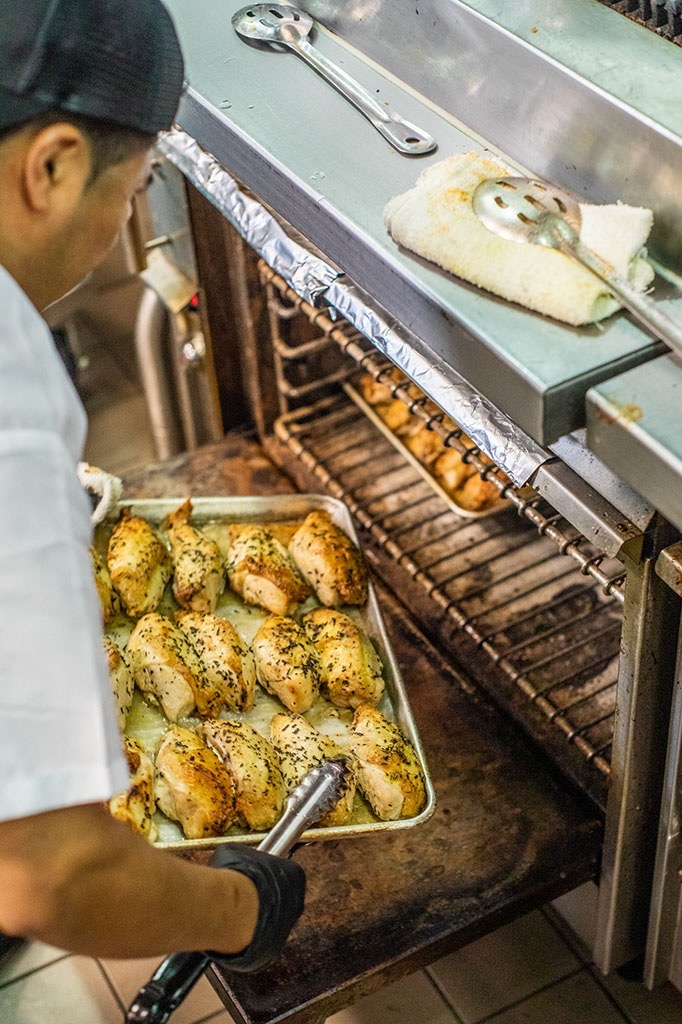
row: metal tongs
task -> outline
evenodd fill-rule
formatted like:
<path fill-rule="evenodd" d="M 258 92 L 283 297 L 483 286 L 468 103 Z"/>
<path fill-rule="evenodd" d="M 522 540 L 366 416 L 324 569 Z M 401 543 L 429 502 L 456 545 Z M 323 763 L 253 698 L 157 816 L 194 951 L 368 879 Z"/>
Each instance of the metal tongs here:
<path fill-rule="evenodd" d="M 474 191 L 473 208 L 481 223 L 494 233 L 513 241 L 537 244 L 556 249 L 580 263 L 606 284 L 610 292 L 646 327 L 669 346 L 678 356 L 682 356 L 682 326 L 667 315 L 645 294 L 639 292 L 605 260 L 580 240 L 581 215 L 578 199 L 571 193 L 541 181 L 520 177 L 507 177 L 483 181 Z"/>
<path fill-rule="evenodd" d="M 276 856 L 287 857 L 304 831 L 324 818 L 339 799 L 348 769 L 346 762 L 340 759 L 325 762 L 310 771 L 287 798 L 282 816 L 258 846 L 257 850 Z M 163 961 L 148 983 L 141 988 L 130 1007 L 125 1018 L 126 1024 L 164 1024 L 182 1002 L 210 964 L 214 956 L 206 952 L 173 953 Z"/>

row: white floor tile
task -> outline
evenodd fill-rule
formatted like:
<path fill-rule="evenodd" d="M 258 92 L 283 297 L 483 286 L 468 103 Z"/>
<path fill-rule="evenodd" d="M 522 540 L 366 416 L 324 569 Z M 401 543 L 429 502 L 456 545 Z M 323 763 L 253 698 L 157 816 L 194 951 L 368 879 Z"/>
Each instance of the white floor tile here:
<path fill-rule="evenodd" d="M 597 916 L 598 887 L 593 883 L 589 881 L 554 901 L 551 906 L 568 926 L 582 947 L 582 952 L 590 959 L 594 948 L 596 930 Z"/>
<path fill-rule="evenodd" d="M 580 966 L 579 960 L 540 912 L 536 911 L 521 918 L 439 961 L 427 969 L 465 1024 L 473 1024 L 569 974 Z"/>
<path fill-rule="evenodd" d="M 593 979 L 588 969 L 584 968 L 578 973 L 538 993 L 526 1000 L 488 1019 L 487 1024 L 626 1024 L 626 1018 L 615 1009 L 602 990 Z"/>
<path fill-rule="evenodd" d="M 104 970 L 125 1007 L 129 1007 L 138 991 L 150 978 L 158 966 L 162 958 L 155 957 L 141 960 L 104 960 L 100 961 Z M 171 1024 L 192 1024 L 226 1009 L 206 978 L 202 977 L 175 1012 L 171 1019 Z"/>
<path fill-rule="evenodd" d="M 624 1010 L 632 1024 L 682 1024 L 682 994 L 671 985 L 667 984 L 651 993 L 641 983 L 625 980 L 614 973 L 605 978 L 598 974 L 598 982 L 605 987 L 620 1007 Z"/>
<path fill-rule="evenodd" d="M 328 1018 L 326 1024 L 459 1024 L 456 1017 L 435 989 L 424 972 L 418 972 L 402 979 L 359 1001 L 352 1006 Z"/>
<path fill-rule="evenodd" d="M 35 942 L 22 944 L 6 956 L 0 963 L 0 987 L 18 978 L 67 956 L 64 951 L 42 943 Z"/>
<path fill-rule="evenodd" d="M 73 956 L 60 960 L 0 989 L 0 1021 L 4 1024 L 121 1024 L 121 1010 L 95 959 Z"/>

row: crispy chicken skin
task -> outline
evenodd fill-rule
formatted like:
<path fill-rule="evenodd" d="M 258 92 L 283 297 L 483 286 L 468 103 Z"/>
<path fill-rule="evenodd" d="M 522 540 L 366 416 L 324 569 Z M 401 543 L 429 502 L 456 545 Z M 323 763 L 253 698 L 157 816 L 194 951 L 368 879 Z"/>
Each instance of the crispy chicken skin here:
<path fill-rule="evenodd" d="M 188 522 L 193 511 L 191 500 L 187 499 L 179 508 L 165 517 L 162 527 L 167 533 L 171 548 L 173 567 L 172 589 L 175 599 L 182 608 L 198 612 L 211 613 L 215 611 L 219 598 L 225 587 L 225 575 L 221 553 L 216 543 Z"/>
<path fill-rule="evenodd" d="M 201 660 L 210 684 L 221 692 L 223 707 L 233 711 L 248 711 L 253 708 L 256 688 L 256 671 L 254 657 L 249 645 L 244 641 L 230 621 L 220 616 L 189 611 L 176 614 L 176 621 Z"/>
<path fill-rule="evenodd" d="M 104 560 L 93 546 L 90 551 L 95 584 L 100 602 L 102 621 L 103 625 L 109 625 L 119 611 L 119 601 L 113 586 L 109 570 Z"/>
<path fill-rule="evenodd" d="M 499 499 L 500 493 L 495 484 L 490 481 L 482 479 L 478 473 L 467 478 L 464 482 L 454 493 L 455 500 L 465 509 L 472 511 L 480 511 L 488 508 Z"/>
<path fill-rule="evenodd" d="M 138 687 L 154 702 L 159 704 L 167 718 L 173 722 L 192 713 L 195 707 L 201 717 L 217 716 L 224 703 L 222 689 L 211 683 L 197 653 L 182 630 L 169 619 L 157 613 L 150 613 L 139 620 L 129 638 L 127 649 L 129 663 Z"/>
<path fill-rule="evenodd" d="M 236 818 L 235 796 L 233 782 L 225 765 L 197 734 L 190 730 L 172 725 L 165 734 L 156 756 L 156 797 L 158 806 L 166 816 L 179 822 L 187 839 L 197 839 L 224 835 Z"/>
<path fill-rule="evenodd" d="M 226 567 L 230 586 L 248 604 L 255 604 L 274 614 L 283 615 L 290 614 L 311 595 L 310 589 L 300 575 L 285 547 L 264 527 L 255 524 L 233 524 L 230 528 L 230 542 L 229 555 Z"/>
<path fill-rule="evenodd" d="M 280 713 L 273 716 L 270 726 L 271 741 L 278 753 L 287 791 L 292 791 L 308 771 L 327 760 L 343 758 L 351 769 L 346 774 L 339 799 L 333 808 L 320 822 L 323 827 L 330 827 L 347 824 L 351 816 L 356 786 L 356 773 L 353 757 L 331 739 L 318 731 L 299 714 Z"/>
<path fill-rule="evenodd" d="M 109 802 L 109 809 L 112 816 L 122 821 L 151 842 L 156 839 L 158 832 L 153 816 L 156 809 L 154 783 L 154 765 L 139 743 L 124 736 L 124 750 L 130 774 L 130 785 L 127 790 L 113 797 Z"/>
<path fill-rule="evenodd" d="M 136 618 L 156 610 L 162 597 L 166 584 L 171 577 L 172 565 L 169 552 L 144 518 L 132 515 L 128 509 L 124 509 L 112 532 L 109 543 L 107 561 L 112 582 L 127 615 Z"/>
<path fill-rule="evenodd" d="M 424 805 L 426 796 L 423 776 L 417 755 L 413 747 L 403 736 L 398 727 L 375 708 L 364 705 L 356 709 L 349 737 L 349 745 L 358 762 L 358 787 L 380 820 L 394 820 L 412 817 L 418 814 Z"/>
<path fill-rule="evenodd" d="M 436 460 L 432 468 L 434 474 L 446 491 L 451 494 L 460 488 L 467 478 L 475 473 L 474 467 L 464 462 L 460 453 L 452 448 L 447 448 Z"/>
<path fill-rule="evenodd" d="M 290 545 L 291 554 L 304 577 L 314 590 L 321 604 L 333 607 L 344 605 L 364 605 L 368 597 L 368 579 L 366 566 L 358 548 L 342 529 L 335 524 L 330 514 L 325 510 L 315 510 L 309 514 L 292 538 Z"/>
<path fill-rule="evenodd" d="M 258 681 L 269 692 L 278 697 L 288 710 L 300 713 L 309 710 L 319 693 L 321 682 L 320 665 L 316 650 L 302 627 L 292 619 L 283 616 L 269 615 L 255 634 L 252 645 Z"/>
<path fill-rule="evenodd" d="M 236 796 L 236 808 L 238 820 L 248 828 L 254 831 L 270 830 L 282 813 L 286 790 L 276 751 L 270 742 L 246 722 L 209 719 L 198 730 L 208 745 L 226 765 L 233 780 Z"/>
<path fill-rule="evenodd" d="M 349 616 L 337 610 L 323 607 L 312 610 L 302 618 L 302 626 L 316 649 L 320 662 L 323 686 L 332 702 L 338 706 L 355 708 L 362 704 L 378 704 L 384 691 L 383 668 L 381 660 L 368 637 Z"/>
<path fill-rule="evenodd" d="M 135 684 L 133 675 L 125 655 L 119 646 L 111 637 L 104 635 L 103 641 L 114 698 L 119 730 L 124 731 L 128 714 L 132 705 Z"/>

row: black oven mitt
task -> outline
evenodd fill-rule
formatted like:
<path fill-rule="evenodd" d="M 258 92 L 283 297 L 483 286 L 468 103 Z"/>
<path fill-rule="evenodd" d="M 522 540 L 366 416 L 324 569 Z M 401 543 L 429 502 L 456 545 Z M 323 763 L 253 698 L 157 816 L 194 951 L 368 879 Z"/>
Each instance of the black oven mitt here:
<path fill-rule="evenodd" d="M 245 973 L 260 971 L 279 957 L 291 930 L 303 911 L 306 881 L 304 869 L 294 861 L 264 853 L 256 849 L 236 844 L 226 844 L 218 848 L 211 858 L 211 866 L 236 870 L 248 876 L 256 884 L 259 900 L 259 912 L 254 938 L 241 953 L 230 955 L 211 953 L 210 957 L 227 970 Z"/>

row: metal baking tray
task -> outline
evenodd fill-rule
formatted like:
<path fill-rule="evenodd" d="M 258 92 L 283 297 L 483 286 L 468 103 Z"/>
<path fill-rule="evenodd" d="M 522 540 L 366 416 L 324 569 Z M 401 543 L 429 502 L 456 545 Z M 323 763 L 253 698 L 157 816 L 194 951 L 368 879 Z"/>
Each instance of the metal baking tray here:
<path fill-rule="evenodd" d="M 435 795 L 400 671 L 390 646 L 376 596 L 370 580 L 368 602 L 363 608 L 343 608 L 366 632 L 377 649 L 384 666 L 385 691 L 378 709 L 397 724 L 416 750 L 424 777 L 426 800 L 423 810 L 416 816 L 395 821 L 379 821 L 361 796 L 357 793 L 351 821 L 348 825 L 307 830 L 301 837 L 302 841 L 339 839 L 415 826 L 427 820 L 435 810 Z M 192 521 L 225 548 L 229 523 L 256 522 L 272 526 L 274 533 L 285 541 L 311 510 L 323 509 L 329 512 L 335 522 L 359 545 L 353 523 L 345 504 L 331 497 L 317 494 L 295 494 L 267 497 L 240 497 L 192 498 Z M 234 825 L 224 836 L 193 840 L 186 839 L 179 825 L 157 811 L 154 819 L 160 833 L 154 845 L 181 853 L 201 848 L 212 848 L 226 842 L 258 844 L 266 833 L 247 832 Z M 152 758 L 168 723 L 160 710 L 145 702 L 137 690 L 126 728 L 126 734 L 139 742 Z M 230 620 L 249 642 L 267 613 L 254 606 L 247 606 L 228 588 L 218 604 L 217 612 Z M 320 696 L 305 717 L 321 731 L 342 742 L 354 713 L 350 709 L 337 708 Z M 127 507 L 156 526 L 186 499 L 186 495 L 177 498 L 121 501 L 117 510 Z M 266 736 L 270 717 L 285 706 L 258 686 L 255 707 L 249 712 L 229 715 L 246 720 Z M 132 620 L 120 615 L 105 631 L 124 647 L 132 628 Z M 99 550 L 104 550 L 115 518 L 113 513 L 112 520 L 97 529 L 95 542 Z M 159 608 L 162 613 L 171 614 L 176 607 L 169 585 Z M 179 724 L 192 726 L 201 720 L 195 717 L 181 720 Z M 314 598 L 301 607 L 302 613 L 317 605 Z"/>
<path fill-rule="evenodd" d="M 419 473 L 448 506 L 453 511 L 462 518 L 479 519 L 509 509 L 511 504 L 502 497 L 489 507 L 480 511 L 467 509 L 457 502 L 454 496 L 444 489 L 433 474 L 429 470 L 402 442 L 401 438 L 388 427 L 375 410 L 362 396 L 353 385 L 345 383 L 343 387 L 346 393 L 380 431 Z"/>

